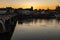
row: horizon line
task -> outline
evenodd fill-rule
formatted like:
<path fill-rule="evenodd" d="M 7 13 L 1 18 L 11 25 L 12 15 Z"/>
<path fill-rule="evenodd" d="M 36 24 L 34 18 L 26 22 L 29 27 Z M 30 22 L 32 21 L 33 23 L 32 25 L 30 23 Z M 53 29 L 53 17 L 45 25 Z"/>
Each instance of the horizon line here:
<path fill-rule="evenodd" d="M 28 9 L 32 7 L 33 7 L 33 10 L 37 9 L 37 10 L 41 9 L 42 11 L 42 9 L 47 10 L 47 9 L 54 10 L 57 8 L 55 7 L 60 7 L 60 5 L 58 5 L 53 8 L 45 7 L 47 8 L 34 8 L 33 6 L 22 8 L 24 7 L 12 7 L 12 6 L 0 7 L 1 8 L 5 8 L 10 7 L 16 9 L 20 8 L 24 9 Z"/>

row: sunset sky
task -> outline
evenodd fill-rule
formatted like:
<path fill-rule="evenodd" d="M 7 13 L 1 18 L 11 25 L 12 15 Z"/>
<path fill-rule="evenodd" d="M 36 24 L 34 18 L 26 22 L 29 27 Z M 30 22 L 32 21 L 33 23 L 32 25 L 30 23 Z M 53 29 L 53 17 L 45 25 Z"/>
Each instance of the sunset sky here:
<path fill-rule="evenodd" d="M 7 7 L 20 8 L 30 8 L 32 5 L 34 8 L 35 9 L 48 9 L 46 8 L 54 9 L 58 4 L 60 7 L 60 0 L 0 0 L 0 8 L 3 7 Z"/>

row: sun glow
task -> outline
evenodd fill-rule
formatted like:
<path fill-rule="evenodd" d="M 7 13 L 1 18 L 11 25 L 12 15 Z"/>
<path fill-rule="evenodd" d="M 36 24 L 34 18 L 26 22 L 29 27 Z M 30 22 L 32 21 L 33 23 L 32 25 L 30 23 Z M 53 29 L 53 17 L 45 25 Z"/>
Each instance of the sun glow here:
<path fill-rule="evenodd" d="M 1 0 L 3 1 L 0 0 L 0 8 L 3 7 L 7 7 L 20 8 L 30 8 L 32 5 L 34 9 L 47 9 L 47 8 L 51 9 L 55 9 L 55 8 L 58 4 L 60 7 L 60 0 Z"/>

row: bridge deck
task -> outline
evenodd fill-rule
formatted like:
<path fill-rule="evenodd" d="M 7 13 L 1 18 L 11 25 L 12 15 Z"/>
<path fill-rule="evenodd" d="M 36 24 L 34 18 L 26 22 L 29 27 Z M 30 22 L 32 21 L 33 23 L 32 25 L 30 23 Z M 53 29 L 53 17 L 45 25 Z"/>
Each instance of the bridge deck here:
<path fill-rule="evenodd" d="M 4 15 L 0 15 L 0 21 L 2 19 L 3 20 L 7 20 L 11 18 L 12 17 L 16 16 L 16 14 L 8 14 Z"/>

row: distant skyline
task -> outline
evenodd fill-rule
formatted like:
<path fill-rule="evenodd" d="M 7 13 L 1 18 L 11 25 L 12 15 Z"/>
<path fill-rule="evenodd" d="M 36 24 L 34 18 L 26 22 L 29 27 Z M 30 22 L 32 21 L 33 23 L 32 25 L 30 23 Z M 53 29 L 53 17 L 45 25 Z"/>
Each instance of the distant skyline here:
<path fill-rule="evenodd" d="M 30 8 L 32 5 L 34 9 L 47 9 L 47 8 L 51 9 L 55 9 L 55 7 L 59 5 L 60 7 L 60 0 L 0 0 L 0 8 L 8 7 L 19 8 Z"/>

